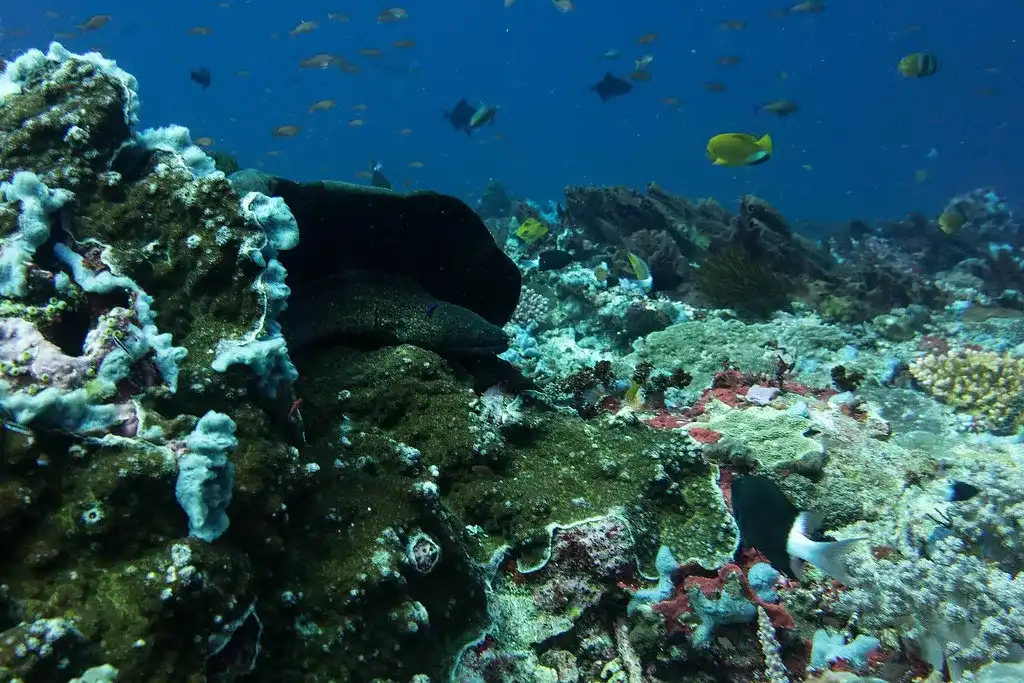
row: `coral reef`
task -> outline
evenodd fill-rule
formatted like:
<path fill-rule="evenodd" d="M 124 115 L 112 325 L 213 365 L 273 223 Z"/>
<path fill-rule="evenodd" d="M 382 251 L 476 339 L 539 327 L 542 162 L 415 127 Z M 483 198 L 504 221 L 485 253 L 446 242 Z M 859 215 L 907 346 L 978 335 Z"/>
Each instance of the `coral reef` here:
<path fill-rule="evenodd" d="M 1020 297 L 994 288 L 1020 281 L 1014 248 L 1018 234 L 1010 211 L 990 192 L 966 194 L 978 218 L 950 236 L 925 219 L 852 225 L 814 245 L 768 204 L 747 195 L 734 216 L 711 201 L 690 202 L 659 189 L 568 188 L 566 209 L 508 198 L 495 182 L 484 201 L 496 235 L 459 199 L 429 192 L 402 194 L 326 182 L 300 183 L 243 169 L 228 179 L 181 125 L 136 131 L 140 101 L 136 79 L 99 54 L 77 55 L 56 44 L 9 62 L 0 78 L 0 591 L 0 678 L 15 681 L 304 681 L 529 681 L 651 683 L 658 681 L 939 681 L 992 681 L 1019 674 L 1024 450 L 1019 434 L 1024 318 L 1003 315 Z M 738 536 L 732 481 L 751 472 L 771 481 L 796 508 L 822 520 L 821 540 L 866 539 L 840 559 L 844 585 L 808 564 L 799 583 Z M 527 217 L 542 221 L 549 231 L 531 245 L 513 234 Z M 438 243 L 436 227 L 448 220 L 458 248 Z M 349 250 L 338 249 L 337 217 L 345 219 Z"/>
<path fill-rule="evenodd" d="M 965 348 L 938 354 L 929 354 L 916 359 L 909 367 L 910 374 L 930 394 L 972 417 L 981 429 L 988 429 L 998 433 L 1013 433 L 1022 424 L 1024 409 L 1022 394 L 1024 387 L 1024 359 L 971 348 Z"/>

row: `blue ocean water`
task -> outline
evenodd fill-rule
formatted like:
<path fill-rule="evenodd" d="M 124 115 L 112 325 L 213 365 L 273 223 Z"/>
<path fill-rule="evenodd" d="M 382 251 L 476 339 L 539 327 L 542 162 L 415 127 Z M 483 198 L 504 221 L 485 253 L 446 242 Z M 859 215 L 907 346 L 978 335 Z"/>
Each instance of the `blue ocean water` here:
<path fill-rule="evenodd" d="M 181 0 L 175 3 L 57 2 L 6 6 L 0 14 L 3 55 L 45 43 L 99 12 L 113 15 L 107 26 L 61 42 L 77 52 L 94 46 L 140 78 L 144 127 L 180 122 L 248 165 L 298 179 L 329 178 L 352 180 L 376 158 L 396 185 L 435 189 L 472 199 L 492 177 L 518 196 L 557 201 L 565 184 L 625 184 L 640 188 L 651 180 L 687 197 L 712 196 L 731 206 L 737 195 L 751 192 L 770 200 L 793 219 L 830 221 L 900 216 L 913 209 L 936 215 L 952 195 L 979 186 L 993 186 L 1014 205 L 1024 194 L 1024 180 L 1015 172 L 1024 138 L 1021 44 L 1018 39 L 1024 4 L 1002 0 L 903 2 L 836 0 L 823 13 L 774 17 L 775 0 L 684 2 L 656 0 L 630 6 L 610 0 L 579 0 L 571 12 L 561 13 L 547 0 L 519 0 L 506 9 L 501 0 L 398 0 L 409 15 L 403 22 L 379 23 L 380 3 Z M 711 135 L 731 131 L 773 135 L 776 151 L 771 163 L 753 168 L 713 168 L 704 156 L 704 145 Z M 452 128 L 441 115 L 461 97 L 501 106 L 496 123 L 470 138 Z M 652 82 L 636 84 L 630 95 L 602 104 L 590 88 L 607 70 L 626 77 L 635 58 L 652 53 Z M 894 67 L 902 55 L 930 50 L 942 63 L 936 77 L 915 80 L 902 78 Z M 298 62 L 319 52 L 340 55 L 363 67 L 360 74 L 301 69 Z M 754 111 L 757 103 L 781 98 L 796 100 L 802 109 L 786 119 Z M 191 68 L 209 67 L 214 83 L 205 91 L 188 79 Z M 280 125 L 302 126 L 296 138 L 276 139 L 270 131 Z M 302 21 L 316 21 L 316 30 L 291 37 L 287 33 Z M 310 105 L 325 98 L 338 102 L 334 110 L 309 112 Z M 747 22 L 742 30 L 721 30 L 717 24 L 730 19 Z M 703 92 L 704 82 L 724 82 L 725 93 Z M 719 66 L 716 58 L 735 55 L 743 60 L 736 66 Z M 380 48 L 383 58 L 359 57 L 361 48 Z M 658 32 L 654 44 L 636 45 L 639 35 Z M 617 61 L 601 58 L 610 48 L 623 51 Z M 328 21 L 328 12 L 347 14 L 348 22 Z M 412 49 L 395 49 L 393 42 L 414 39 Z M 208 36 L 189 33 L 195 26 L 210 27 Z"/>

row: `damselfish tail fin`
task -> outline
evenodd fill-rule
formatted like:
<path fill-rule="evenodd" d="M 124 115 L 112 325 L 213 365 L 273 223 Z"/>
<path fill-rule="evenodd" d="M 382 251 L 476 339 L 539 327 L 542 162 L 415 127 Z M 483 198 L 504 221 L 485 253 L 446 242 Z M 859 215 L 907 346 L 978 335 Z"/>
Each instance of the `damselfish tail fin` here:
<path fill-rule="evenodd" d="M 810 563 L 826 574 L 848 585 L 852 583 L 846 569 L 845 558 L 854 545 L 867 539 L 856 538 L 833 542 L 814 542 L 805 535 L 817 525 L 814 517 L 805 512 L 797 517 L 787 539 L 787 551 L 790 556 L 793 573 L 798 579 L 802 578 L 802 567 L 800 567 L 800 560 Z"/>

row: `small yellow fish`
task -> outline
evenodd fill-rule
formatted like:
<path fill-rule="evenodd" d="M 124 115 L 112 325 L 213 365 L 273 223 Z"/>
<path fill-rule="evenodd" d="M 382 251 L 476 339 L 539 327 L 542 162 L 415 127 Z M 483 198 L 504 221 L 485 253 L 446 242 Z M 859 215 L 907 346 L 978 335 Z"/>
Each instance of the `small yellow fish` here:
<path fill-rule="evenodd" d="M 77 28 L 83 32 L 93 31 L 101 28 L 108 24 L 112 18 L 112 16 L 108 14 L 101 14 L 89 17 L 84 23 L 77 25 Z"/>
<path fill-rule="evenodd" d="M 927 169 L 917 169 L 914 175 L 916 183 L 920 184 L 927 180 L 929 174 Z"/>
<path fill-rule="evenodd" d="M 652 275 L 648 265 L 641 257 L 629 251 L 627 257 L 635 277 L 645 288 L 649 288 L 652 283 Z"/>
<path fill-rule="evenodd" d="M 642 407 L 643 402 L 640 396 L 641 384 L 631 379 L 630 385 L 626 391 L 624 396 L 626 404 L 635 409 Z"/>
<path fill-rule="evenodd" d="M 307 69 L 325 69 L 335 62 L 336 58 L 335 56 L 327 53 L 320 53 L 301 61 L 300 62 L 300 67 Z"/>
<path fill-rule="evenodd" d="M 909 78 L 919 78 L 933 75 L 939 70 L 939 63 L 936 57 L 928 53 L 913 53 L 902 58 L 898 65 L 898 69 L 903 76 Z"/>
<path fill-rule="evenodd" d="M 771 158 L 773 151 L 773 143 L 770 135 L 765 135 L 759 139 L 749 134 L 737 133 L 726 133 L 714 136 L 707 143 L 706 155 L 716 165 L 733 167 L 759 165 L 766 162 Z"/>
<path fill-rule="evenodd" d="M 408 13 L 404 8 L 398 7 L 383 10 L 377 17 L 377 23 L 392 23 L 405 20 L 408 18 Z"/>
<path fill-rule="evenodd" d="M 329 99 L 325 99 L 316 102 L 312 104 L 309 108 L 309 112 L 324 111 L 334 108 L 337 104 L 335 100 Z"/>
<path fill-rule="evenodd" d="M 523 241 L 528 244 L 534 244 L 546 235 L 549 230 L 547 226 L 539 220 L 531 217 L 525 220 L 516 231 L 516 235 Z"/>
<path fill-rule="evenodd" d="M 311 32 L 319 27 L 316 21 L 302 21 L 295 28 L 289 31 L 289 35 L 293 38 L 298 35 Z"/>
<path fill-rule="evenodd" d="M 940 228 L 945 234 L 950 235 L 957 233 L 971 220 L 969 203 L 961 201 L 962 202 L 955 202 L 947 207 L 938 218 L 938 223 Z"/>

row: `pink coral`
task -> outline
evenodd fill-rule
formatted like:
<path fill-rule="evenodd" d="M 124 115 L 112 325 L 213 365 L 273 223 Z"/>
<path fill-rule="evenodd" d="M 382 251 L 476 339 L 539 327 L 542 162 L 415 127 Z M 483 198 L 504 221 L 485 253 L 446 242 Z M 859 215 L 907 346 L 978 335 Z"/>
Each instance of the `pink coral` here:
<path fill-rule="evenodd" d="M 74 389 L 85 381 L 87 371 L 98 366 L 104 355 L 104 350 L 95 345 L 86 349 L 86 355 L 75 357 L 67 355 L 57 346 L 45 338 L 33 324 L 20 318 L 0 318 L 0 359 L 14 366 L 28 369 L 25 383 L 40 383 L 64 389 Z"/>

